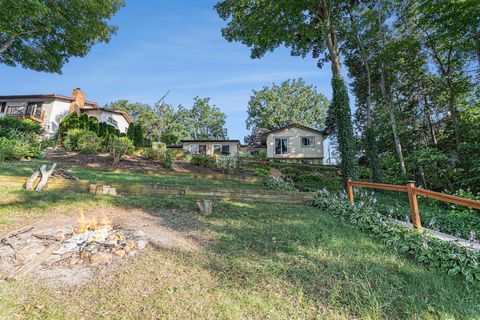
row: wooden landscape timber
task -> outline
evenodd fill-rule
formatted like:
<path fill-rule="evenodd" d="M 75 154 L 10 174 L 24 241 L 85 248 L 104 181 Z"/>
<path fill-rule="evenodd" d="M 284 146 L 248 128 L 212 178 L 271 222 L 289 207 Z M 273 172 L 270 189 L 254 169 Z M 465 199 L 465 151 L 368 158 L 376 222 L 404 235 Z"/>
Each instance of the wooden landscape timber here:
<path fill-rule="evenodd" d="M 282 203 L 306 203 L 314 198 L 315 193 L 309 192 L 289 192 L 259 189 L 237 188 L 227 188 L 196 186 L 176 185 L 145 184 L 131 183 L 110 183 L 97 181 L 93 182 L 85 180 L 49 179 L 47 184 L 45 190 L 56 191 L 65 191 L 81 193 L 90 193 L 92 189 L 92 185 L 100 186 L 107 185 L 111 188 L 115 188 L 118 195 L 144 195 L 162 197 L 186 197 L 208 199 L 216 199 L 240 201 L 269 202 Z M 25 183 L 26 177 L 10 177 L 0 176 L 0 186 L 17 186 L 22 187 Z"/>
<path fill-rule="evenodd" d="M 421 196 L 450 203 L 468 207 L 478 210 L 480 210 L 480 201 L 473 200 L 424 189 L 415 187 L 415 182 L 411 181 L 407 182 L 406 186 L 364 182 L 355 182 L 349 179 L 347 181 L 347 194 L 349 202 L 352 204 L 354 203 L 354 196 L 353 187 L 362 187 L 408 193 L 411 215 L 412 213 L 412 223 L 415 229 L 422 229 L 421 219 L 418 204 L 417 196 Z"/>

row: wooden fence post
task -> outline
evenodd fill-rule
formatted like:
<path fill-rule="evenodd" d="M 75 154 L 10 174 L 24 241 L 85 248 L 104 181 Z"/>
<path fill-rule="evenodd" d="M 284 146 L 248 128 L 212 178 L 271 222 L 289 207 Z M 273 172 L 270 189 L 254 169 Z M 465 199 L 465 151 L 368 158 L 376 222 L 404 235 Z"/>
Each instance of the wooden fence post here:
<path fill-rule="evenodd" d="M 353 205 L 354 203 L 354 196 L 352 183 L 351 179 L 347 179 L 347 194 L 349 202 Z"/>
<path fill-rule="evenodd" d="M 417 196 L 415 192 L 415 182 L 413 181 L 408 181 L 406 187 L 407 185 L 407 189 L 410 207 L 411 212 L 412 216 L 412 222 L 413 226 L 417 229 L 422 229 L 421 220 L 418 207 Z"/>

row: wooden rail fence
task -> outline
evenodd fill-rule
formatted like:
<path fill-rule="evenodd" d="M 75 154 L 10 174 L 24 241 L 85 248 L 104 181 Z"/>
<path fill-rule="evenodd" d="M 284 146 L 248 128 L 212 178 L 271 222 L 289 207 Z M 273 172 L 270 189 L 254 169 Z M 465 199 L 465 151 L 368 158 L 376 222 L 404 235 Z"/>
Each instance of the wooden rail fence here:
<path fill-rule="evenodd" d="M 409 181 L 405 186 L 397 185 L 363 182 L 355 182 L 349 179 L 347 181 L 347 191 L 348 199 L 352 205 L 354 202 L 354 196 L 353 187 L 361 187 L 394 191 L 408 193 L 408 197 L 412 216 L 412 223 L 416 229 L 422 229 L 421 219 L 418 206 L 417 196 L 421 196 L 446 202 L 469 207 L 475 209 L 480 210 L 480 201 L 476 201 L 442 193 L 432 191 L 415 187 L 414 181 Z"/>

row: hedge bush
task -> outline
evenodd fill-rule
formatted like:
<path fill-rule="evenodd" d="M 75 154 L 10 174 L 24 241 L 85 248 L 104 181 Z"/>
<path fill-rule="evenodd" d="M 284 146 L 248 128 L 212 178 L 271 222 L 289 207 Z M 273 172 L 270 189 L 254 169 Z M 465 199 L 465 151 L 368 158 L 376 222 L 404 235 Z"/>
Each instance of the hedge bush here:
<path fill-rule="evenodd" d="M 114 163 L 118 163 L 122 158 L 125 154 L 134 152 L 134 145 L 132 141 L 126 137 L 114 137 L 111 142 L 109 150 L 112 154 Z"/>
<path fill-rule="evenodd" d="M 26 139 L 15 139 L 2 137 L 0 140 L 0 162 L 8 160 L 20 160 L 26 158 L 38 158 L 40 155 L 40 149 L 38 144 L 35 144 L 30 141 Z"/>
<path fill-rule="evenodd" d="M 20 119 L 13 117 L 8 116 L 0 118 L 0 161 L 11 160 L 19 160 L 25 158 L 38 158 L 41 154 L 41 140 L 44 130 L 41 126 L 41 124 L 28 119 Z"/>
<path fill-rule="evenodd" d="M 310 204 L 321 209 L 325 212 L 339 216 L 343 220 L 353 225 L 379 239 L 391 248 L 407 254 L 429 267 L 437 267 L 452 275 L 461 274 L 468 282 L 480 285 L 480 252 L 453 243 L 440 240 L 427 231 L 421 232 L 410 228 L 389 217 L 380 214 L 374 207 L 377 198 L 364 196 L 365 201 L 357 201 L 354 206 L 348 202 L 344 193 L 337 197 L 323 189 Z"/>
<path fill-rule="evenodd" d="M 69 151 L 78 151 L 79 149 L 78 143 L 81 137 L 86 135 L 90 135 L 91 131 L 84 129 L 74 129 L 67 131 L 63 140 L 63 144 L 66 150 Z"/>
<path fill-rule="evenodd" d="M 225 173 L 231 173 L 237 170 L 238 168 L 238 160 L 236 156 L 231 155 L 227 155 L 225 156 L 220 156 L 217 161 L 216 163 L 216 167 L 221 170 Z"/>
<path fill-rule="evenodd" d="M 196 166 L 201 166 L 209 168 L 215 168 L 216 166 L 216 158 L 211 156 L 199 154 L 192 154 L 191 159 L 191 163 Z"/>
<path fill-rule="evenodd" d="M 166 143 L 155 143 L 149 148 L 145 148 L 141 154 L 148 160 L 161 162 L 159 163 L 166 168 L 171 168 L 174 162 L 176 157 L 175 153 L 167 149 Z"/>
<path fill-rule="evenodd" d="M 27 119 L 19 119 L 15 117 L 6 116 L 1 118 L 0 119 L 0 137 L 11 137 L 11 135 L 16 133 L 21 134 L 24 136 L 28 136 L 34 138 L 40 138 L 44 134 L 44 130 L 40 123 Z"/>
<path fill-rule="evenodd" d="M 77 144 L 78 150 L 85 154 L 91 154 L 96 152 L 100 150 L 101 146 L 101 140 L 95 133 L 88 131 L 90 132 L 86 132 L 78 138 Z"/>

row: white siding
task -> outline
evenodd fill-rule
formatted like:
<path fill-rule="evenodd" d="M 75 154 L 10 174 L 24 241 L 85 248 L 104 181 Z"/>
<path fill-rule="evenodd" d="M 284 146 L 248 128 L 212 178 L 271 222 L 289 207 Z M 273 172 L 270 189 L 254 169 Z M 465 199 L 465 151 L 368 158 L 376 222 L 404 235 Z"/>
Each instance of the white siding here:
<path fill-rule="evenodd" d="M 275 132 L 267 136 L 267 157 L 277 159 L 321 159 L 324 157 L 323 148 L 323 135 L 299 128 L 291 127 L 278 132 Z M 288 138 L 288 154 L 279 155 L 275 154 L 275 138 Z M 315 143 L 314 147 L 302 147 L 301 142 L 302 137 L 315 137 Z"/>
<path fill-rule="evenodd" d="M 29 99 L 19 99 L 1 100 L 0 102 L 7 102 L 7 107 L 4 113 L 0 113 L 0 117 L 5 116 L 8 106 L 27 106 L 28 102 L 42 102 L 43 104 L 42 109 L 45 113 L 45 117 L 43 122 L 41 123 L 43 128 L 45 129 L 45 136 L 48 138 L 52 137 L 54 133 L 58 130 L 58 125 L 65 116 L 68 115 L 70 103 L 65 101 L 56 100 L 50 99 L 33 98 Z"/>
<path fill-rule="evenodd" d="M 59 100 L 55 100 L 45 108 L 45 105 L 43 109 L 45 112 L 45 119 L 44 124 L 46 132 L 46 137 L 51 138 L 58 130 L 60 124 L 65 117 L 69 115 L 70 106 L 70 102 Z"/>
<path fill-rule="evenodd" d="M 214 146 L 217 145 L 229 145 L 230 147 L 230 155 L 237 155 L 239 151 L 239 145 L 238 143 L 230 142 L 216 142 L 211 141 L 213 142 L 184 142 L 183 145 L 183 149 L 191 153 L 196 152 L 193 150 L 198 150 L 198 146 L 201 145 L 206 145 L 206 154 L 209 155 L 213 155 L 214 153 Z"/>
<path fill-rule="evenodd" d="M 96 117 L 99 121 L 100 122 L 104 122 L 108 124 L 113 125 L 108 119 L 109 118 L 113 119 L 117 124 L 117 129 L 119 129 L 121 133 L 126 133 L 128 128 L 129 124 L 122 114 L 115 113 L 103 110 L 97 110 L 91 109 L 93 110 L 84 110 L 83 113 L 87 113 L 90 116 Z"/>

